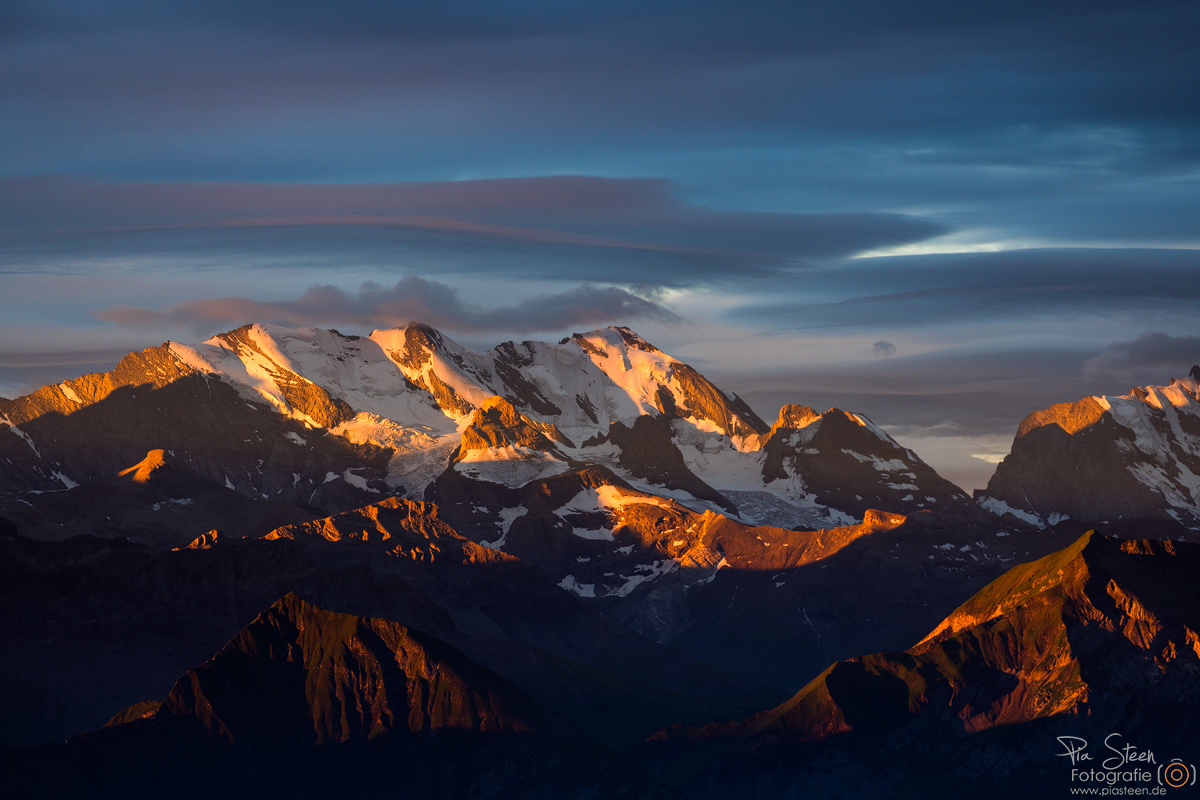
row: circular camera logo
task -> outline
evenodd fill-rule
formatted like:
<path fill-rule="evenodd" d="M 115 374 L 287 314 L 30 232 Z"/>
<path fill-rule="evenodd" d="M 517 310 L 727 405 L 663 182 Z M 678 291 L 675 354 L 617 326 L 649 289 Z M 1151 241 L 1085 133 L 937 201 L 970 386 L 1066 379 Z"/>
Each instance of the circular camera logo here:
<path fill-rule="evenodd" d="M 1183 787 L 1191 781 L 1192 777 L 1188 766 L 1180 762 L 1172 762 L 1165 767 L 1163 777 L 1168 786 L 1175 788 Z"/>

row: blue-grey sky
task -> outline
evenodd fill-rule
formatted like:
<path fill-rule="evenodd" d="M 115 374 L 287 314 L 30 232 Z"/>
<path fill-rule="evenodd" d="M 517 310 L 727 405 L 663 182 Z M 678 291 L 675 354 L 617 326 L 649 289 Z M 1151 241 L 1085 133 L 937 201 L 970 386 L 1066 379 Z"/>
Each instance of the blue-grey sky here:
<path fill-rule="evenodd" d="M 420 318 L 477 347 L 509 338 L 546 338 L 610 323 L 626 324 L 749 399 L 765 417 L 786 401 L 863 410 L 964 487 L 982 486 L 1023 415 L 1044 405 L 1182 375 L 1200 356 L 1200 6 L 1193 2 L 549 2 L 109 2 L 0 0 L 0 395 L 110 364 L 121 352 L 170 339 L 195 340 L 249 320 L 361 330 Z"/>

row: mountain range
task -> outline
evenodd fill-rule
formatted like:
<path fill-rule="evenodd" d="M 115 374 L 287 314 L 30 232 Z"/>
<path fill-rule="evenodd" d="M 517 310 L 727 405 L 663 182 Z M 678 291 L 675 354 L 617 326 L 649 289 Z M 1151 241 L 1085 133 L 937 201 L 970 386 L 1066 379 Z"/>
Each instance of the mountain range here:
<path fill-rule="evenodd" d="M 552 342 L 506 342 L 482 354 L 418 323 L 361 337 L 330 330 L 247 325 L 192 346 L 171 342 L 126 356 L 113 371 L 62 382 L 0 404 L 0 627 L 0 765 L 30 795 L 72 794 L 93 774 L 126 792 L 130 770 L 188 785 L 178 796 L 285 784 L 297 796 L 349 789 L 379 794 L 393 769 L 411 778 L 398 796 L 737 796 L 754 786 L 761 797 L 911 791 L 921 763 L 942 781 L 982 782 L 994 768 L 1015 788 L 1046 779 L 1051 733 L 1119 725 L 1167 749 L 1195 703 L 1186 685 L 1196 668 L 1195 532 L 1200 525 L 1200 403 L 1195 375 L 1119 397 L 1088 398 L 1029 414 L 987 488 L 971 498 L 862 414 L 785 404 L 770 425 L 743 401 L 626 328 L 606 328 Z M 1158 734 L 1137 721 L 1150 710 L 1174 721 Z M 937 769 L 939 758 L 969 766 Z"/>

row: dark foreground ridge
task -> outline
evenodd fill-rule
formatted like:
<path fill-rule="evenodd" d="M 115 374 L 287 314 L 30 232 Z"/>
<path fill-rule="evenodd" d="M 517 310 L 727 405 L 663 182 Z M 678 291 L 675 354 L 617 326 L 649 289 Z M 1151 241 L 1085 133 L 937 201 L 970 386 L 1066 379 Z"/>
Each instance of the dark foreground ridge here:
<path fill-rule="evenodd" d="M 501 675 L 607 744 L 618 746 L 680 719 L 697 725 L 716 719 L 737 719 L 787 696 L 747 683 L 651 641 L 607 619 L 563 591 L 537 567 L 469 541 L 441 521 L 433 504 L 391 499 L 316 522 L 281 528 L 269 538 L 250 540 L 200 535 L 194 549 L 164 550 L 116 539 L 82 536 L 59 542 L 41 542 L 18 535 L 0 519 L 0 603 L 8 612 L 0 621 L 0 744 L 40 744 L 97 729 L 122 708 L 145 699 L 165 696 L 179 675 L 207 659 L 278 597 L 294 592 L 328 608 L 359 616 L 397 620 L 449 643 L 476 663 Z"/>
<path fill-rule="evenodd" d="M 1168 541 L 1112 539 L 1088 532 L 1068 548 L 1010 570 L 962 605 L 920 643 L 904 652 L 876 654 L 835 663 L 785 704 L 741 723 L 660 732 L 647 744 L 647 762 L 692 797 L 1020 797 L 1066 796 L 1073 784 L 1060 735 L 1088 741 L 1098 767 L 1106 736 L 1119 733 L 1119 743 L 1154 752 L 1160 765 L 1176 757 L 1194 761 L 1200 734 L 1200 584 L 1200 546 Z"/>
<path fill-rule="evenodd" d="M 23 797 L 321 797 L 334 796 L 594 798 L 659 796 L 655 781 L 577 731 L 537 701 L 440 640 L 385 619 L 359 617 L 323 610 L 289 594 L 261 614 L 206 663 L 184 674 L 164 700 L 144 702 L 118 715 L 103 730 L 40 748 L 10 748 L 2 754 L 5 790 Z"/>

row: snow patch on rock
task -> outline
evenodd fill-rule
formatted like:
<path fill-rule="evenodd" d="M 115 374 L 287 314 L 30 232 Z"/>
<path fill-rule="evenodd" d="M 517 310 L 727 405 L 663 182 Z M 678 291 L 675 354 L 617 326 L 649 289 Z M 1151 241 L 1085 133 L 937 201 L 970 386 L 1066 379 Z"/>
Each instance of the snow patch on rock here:
<path fill-rule="evenodd" d="M 1005 514 L 1011 514 L 1019 519 L 1034 525 L 1042 526 L 1042 521 L 1038 516 L 1017 508 L 1012 507 L 1007 503 L 999 499 L 990 497 L 985 495 L 980 497 L 977 502 L 979 506 L 992 513 L 998 516 L 1002 516 Z"/>
<path fill-rule="evenodd" d="M 51 472 L 57 480 L 58 479 L 68 489 L 76 488 L 79 484 L 71 479 L 61 472 L 57 471 Z"/>
<path fill-rule="evenodd" d="M 630 576 L 620 576 L 626 583 L 607 592 L 604 596 L 626 597 L 640 585 L 655 578 L 677 570 L 681 561 L 677 559 L 666 559 L 664 560 L 657 560 L 649 564 L 639 564 L 635 568 L 637 574 Z"/>
<path fill-rule="evenodd" d="M 595 597 L 595 584 L 582 584 L 577 581 L 574 576 L 568 575 L 557 585 L 565 590 L 574 593 L 580 597 L 591 598 Z"/>
<path fill-rule="evenodd" d="M 496 523 L 500 528 L 501 532 L 501 536 L 496 540 L 492 542 L 481 542 L 482 545 L 494 550 L 501 550 L 506 542 L 507 536 L 514 521 L 518 518 L 524 516 L 528 513 L 528 509 L 524 506 L 517 506 L 513 508 L 506 508 L 499 511 L 500 520 Z"/>

